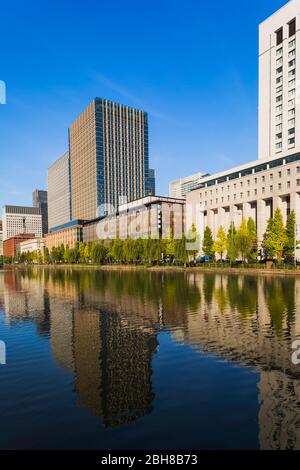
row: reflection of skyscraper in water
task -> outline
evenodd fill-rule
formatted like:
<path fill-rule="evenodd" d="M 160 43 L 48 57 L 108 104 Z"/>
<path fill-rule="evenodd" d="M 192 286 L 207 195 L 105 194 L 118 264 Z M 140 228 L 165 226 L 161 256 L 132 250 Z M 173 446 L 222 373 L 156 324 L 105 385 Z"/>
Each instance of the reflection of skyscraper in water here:
<path fill-rule="evenodd" d="M 264 371 L 260 373 L 260 379 L 258 385 L 260 393 L 259 396 L 260 405 L 259 420 L 259 436 L 260 448 L 266 450 L 291 450 L 300 448 L 300 383 L 299 378 L 295 379 L 278 370 L 279 371 Z"/>
<path fill-rule="evenodd" d="M 90 408 L 96 416 L 102 417 L 104 426 L 110 426 L 125 423 L 148 414 L 151 409 L 151 403 L 154 397 L 151 381 L 151 363 L 152 355 L 157 346 L 156 336 L 148 331 L 123 324 L 120 315 L 112 311 L 100 311 L 95 308 L 86 306 L 82 309 L 71 307 L 57 300 L 51 300 L 51 340 L 54 357 L 62 366 L 75 373 L 75 389 L 79 397 L 79 402 L 82 406 Z"/>

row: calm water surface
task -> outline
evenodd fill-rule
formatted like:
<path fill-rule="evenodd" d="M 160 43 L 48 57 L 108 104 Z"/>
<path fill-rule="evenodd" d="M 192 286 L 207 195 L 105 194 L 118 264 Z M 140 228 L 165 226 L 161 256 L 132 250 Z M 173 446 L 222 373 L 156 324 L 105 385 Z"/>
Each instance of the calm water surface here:
<path fill-rule="evenodd" d="M 29 268 L 16 271 L 0 271 L 0 340 L 5 341 L 7 349 L 7 365 L 0 366 L 0 448 L 5 449 L 225 449 L 300 449 L 300 367 L 291 364 L 291 342 L 300 338 L 300 279 L 292 277 L 263 277 L 197 273 L 111 272 Z"/>

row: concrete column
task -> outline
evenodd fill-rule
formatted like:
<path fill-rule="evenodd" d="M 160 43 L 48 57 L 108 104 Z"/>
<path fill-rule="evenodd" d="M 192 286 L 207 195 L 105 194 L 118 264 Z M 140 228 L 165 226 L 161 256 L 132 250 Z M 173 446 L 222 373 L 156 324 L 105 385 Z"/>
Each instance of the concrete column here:
<path fill-rule="evenodd" d="M 260 247 L 263 241 L 266 229 L 267 221 L 265 215 L 265 201 L 261 199 L 257 199 L 256 217 L 257 231 L 258 243 L 259 247 Z"/>
<path fill-rule="evenodd" d="M 249 203 L 248 202 L 244 202 L 246 203 L 243 203 L 243 218 L 245 218 L 247 222 L 250 216 L 251 218 L 251 208 Z"/>

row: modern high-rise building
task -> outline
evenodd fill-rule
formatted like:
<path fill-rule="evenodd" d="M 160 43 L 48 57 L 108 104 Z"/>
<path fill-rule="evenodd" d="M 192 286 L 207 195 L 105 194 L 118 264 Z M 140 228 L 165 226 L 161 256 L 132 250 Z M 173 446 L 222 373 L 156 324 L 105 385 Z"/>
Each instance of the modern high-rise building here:
<path fill-rule="evenodd" d="M 268 159 L 282 154 L 287 155 L 300 151 L 300 109 L 299 90 L 300 64 L 300 50 L 299 46 L 300 36 L 300 0 L 291 0 L 268 18 L 260 25 L 259 40 L 259 159 Z"/>
<path fill-rule="evenodd" d="M 169 185 L 169 193 L 170 197 L 178 198 L 183 197 L 185 197 L 188 192 L 197 188 L 201 183 L 202 178 L 209 175 L 200 172 L 195 174 L 172 181 Z"/>
<path fill-rule="evenodd" d="M 43 237 L 47 232 L 48 234 L 48 202 L 47 191 L 43 190 L 35 190 L 33 193 L 32 197 L 33 203 L 33 207 L 38 208 L 40 209 L 42 216 L 42 225 Z"/>
<path fill-rule="evenodd" d="M 103 99 L 96 98 L 90 104 L 71 125 L 69 131 L 70 166 L 71 176 L 71 199 L 72 219 L 91 219 L 116 209 L 120 202 L 131 201 L 146 196 L 149 174 L 148 137 L 148 116 L 145 112 Z"/>
<path fill-rule="evenodd" d="M 4 255 L 3 254 L 3 227 L 2 220 L 0 220 L 0 256 Z"/>
<path fill-rule="evenodd" d="M 155 180 L 156 180 L 155 174 L 155 170 L 153 169 L 149 169 L 148 180 L 148 195 L 150 195 L 154 196 L 156 193 L 156 184 Z"/>
<path fill-rule="evenodd" d="M 3 241 L 13 237 L 19 234 L 34 234 L 34 236 L 38 238 L 42 237 L 42 216 L 40 208 L 31 207 L 15 206 L 7 205 L 3 207 L 3 215 L 2 219 L 3 227 Z"/>
<path fill-rule="evenodd" d="M 71 218 L 71 201 L 70 178 L 70 168 L 69 153 L 67 152 L 51 165 L 48 170 L 48 229 L 50 230 L 56 227 L 70 222 Z"/>

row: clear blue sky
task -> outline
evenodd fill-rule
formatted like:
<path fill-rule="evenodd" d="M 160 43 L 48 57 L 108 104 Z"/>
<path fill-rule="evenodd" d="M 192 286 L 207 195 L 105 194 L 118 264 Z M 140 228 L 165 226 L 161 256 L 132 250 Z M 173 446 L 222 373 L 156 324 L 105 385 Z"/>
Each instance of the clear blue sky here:
<path fill-rule="evenodd" d="M 12 2 L 1 2 L 0 53 L 0 79 L 7 83 L 7 105 L 0 106 L 0 150 L 1 162 L 0 185 L 0 206 L 7 203 L 30 204 L 32 189 L 46 187 L 47 167 L 67 149 L 67 130 L 69 125 L 94 97 L 98 96 L 141 108 L 149 113 L 150 165 L 157 170 L 157 193 L 167 194 L 169 180 L 198 171 L 212 172 L 257 159 L 257 146 L 258 24 L 278 8 L 285 4 L 286 0 L 217 0 L 213 2 L 198 0 L 39 0 L 16 0 Z"/>

